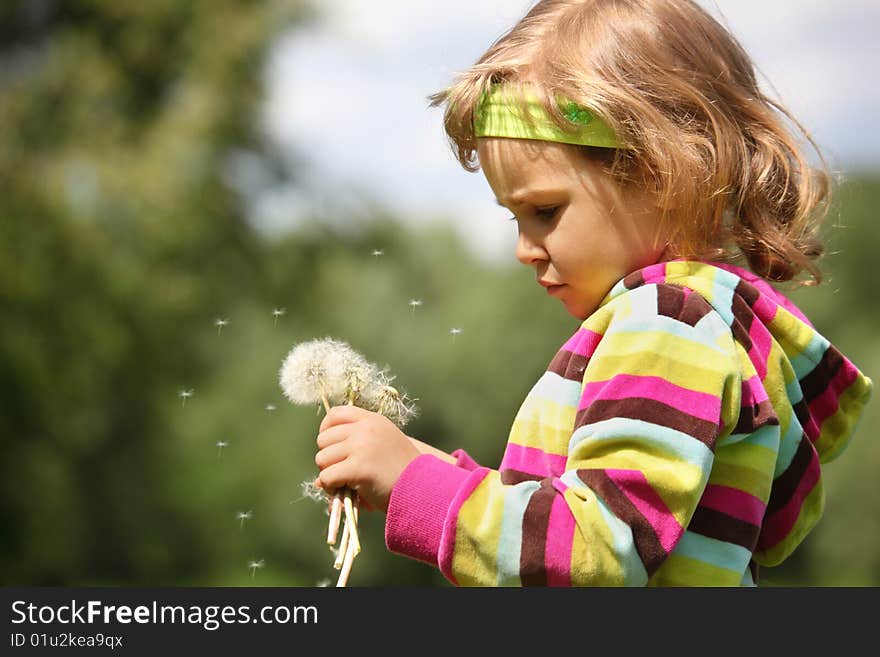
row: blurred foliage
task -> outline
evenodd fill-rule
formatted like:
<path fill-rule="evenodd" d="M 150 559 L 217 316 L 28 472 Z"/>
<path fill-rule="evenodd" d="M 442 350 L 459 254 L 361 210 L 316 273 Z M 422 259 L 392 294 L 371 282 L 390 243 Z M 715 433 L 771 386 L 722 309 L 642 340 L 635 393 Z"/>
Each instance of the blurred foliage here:
<path fill-rule="evenodd" d="M 445 224 L 408 229 L 383 213 L 343 231 L 316 215 L 311 229 L 271 240 L 251 225 L 233 163 L 244 155 L 289 185 L 297 173 L 260 134 L 261 68 L 276 35 L 311 19 L 309 8 L 293 1 L 157 0 L 149 2 L 19 0 L 0 4 L 0 314 L 0 431 L 3 459 L 0 469 L 0 579 L 4 585 L 311 586 L 337 578 L 324 539 L 327 521 L 322 507 L 301 497 L 300 483 L 313 477 L 318 410 L 292 406 L 281 397 L 276 374 L 287 351 L 299 341 L 325 336 L 346 340 L 371 360 L 388 367 L 422 411 L 407 431 L 447 451 L 463 446 L 482 463 L 498 464 L 514 412 L 575 324 L 555 302 L 539 292 L 525 268 L 490 268 L 473 259 Z M 870 439 L 880 423 L 874 403 L 848 452 L 827 467 L 827 515 L 791 561 L 763 575 L 768 585 L 880 585 L 880 518 L 876 496 L 867 495 L 880 463 L 880 447 Z M 848 227 L 830 232 L 829 284 L 793 293 L 821 330 L 869 375 L 880 370 L 878 280 L 866 274 L 880 243 L 869 214 L 880 200 L 880 181 L 863 175 L 842 186 L 834 214 Z M 363 548 L 350 579 L 353 586 L 449 586 L 433 568 L 386 552 L 381 514 L 362 515 Z M 261 558 L 266 568 L 252 572 L 246 564 Z M 235 514 L 247 511 L 254 515 L 242 524 Z"/>

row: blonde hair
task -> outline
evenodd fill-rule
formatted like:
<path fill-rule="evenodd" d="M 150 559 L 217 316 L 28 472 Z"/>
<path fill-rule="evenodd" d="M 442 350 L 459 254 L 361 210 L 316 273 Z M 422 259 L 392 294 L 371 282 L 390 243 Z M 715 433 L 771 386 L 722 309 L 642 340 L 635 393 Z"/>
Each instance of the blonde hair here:
<path fill-rule="evenodd" d="M 582 147 L 588 156 L 605 161 L 609 173 L 622 184 L 646 184 L 656 193 L 663 227 L 677 256 L 731 261 L 743 254 L 754 273 L 773 281 L 789 281 L 805 269 L 817 284 L 822 278 L 816 261 L 824 251 L 818 231 L 831 199 L 831 176 L 824 158 L 811 136 L 787 110 L 760 91 L 752 61 L 734 37 L 692 0 L 541 0 L 447 89 L 430 96 L 432 106 L 445 105 L 445 129 L 461 166 L 470 171 L 479 170 L 472 114 L 483 93 L 495 82 L 521 83 L 539 94 L 549 115 L 564 129 L 565 119 L 553 98 L 560 94 L 598 113 L 614 131 L 622 147 L 614 150 Z M 818 154 L 823 168 L 812 167 L 784 119 L 788 119 Z"/>

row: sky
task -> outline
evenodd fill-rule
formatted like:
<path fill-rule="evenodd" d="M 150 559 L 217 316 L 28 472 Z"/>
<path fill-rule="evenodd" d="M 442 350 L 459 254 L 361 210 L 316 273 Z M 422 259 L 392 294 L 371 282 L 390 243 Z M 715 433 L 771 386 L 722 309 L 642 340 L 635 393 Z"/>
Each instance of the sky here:
<path fill-rule="evenodd" d="M 264 133 L 292 161 L 299 162 L 297 183 L 260 196 L 253 209 L 254 219 L 270 233 L 297 229 L 316 206 L 324 209 L 331 223 L 344 230 L 349 218 L 377 207 L 386 208 L 403 221 L 415 225 L 449 220 L 475 255 L 488 263 L 514 263 L 515 225 L 506 221 L 509 213 L 498 206 L 482 174 L 463 171 L 452 153 L 442 129 L 442 109 L 428 107 L 427 96 L 447 86 L 457 71 L 468 67 L 533 5 L 532 0 L 337 0 L 319 5 L 320 19 L 312 26 L 293 30 L 277 42 L 265 70 L 267 96 L 261 121 Z M 876 0 L 697 0 L 729 29 L 754 60 L 764 89 L 788 108 L 815 138 L 834 171 L 880 170 L 880 132 L 873 123 L 880 115 L 880 86 L 873 82 L 880 59 L 880 3 Z"/>

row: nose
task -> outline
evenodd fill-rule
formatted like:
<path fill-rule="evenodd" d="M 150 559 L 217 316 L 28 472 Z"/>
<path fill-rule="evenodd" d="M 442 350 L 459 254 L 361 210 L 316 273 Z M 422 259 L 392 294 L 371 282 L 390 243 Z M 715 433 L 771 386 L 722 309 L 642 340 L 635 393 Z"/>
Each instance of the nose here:
<path fill-rule="evenodd" d="M 516 258 L 523 264 L 531 266 L 548 259 L 546 251 L 540 242 L 528 236 L 525 231 L 520 230 L 515 250 Z"/>

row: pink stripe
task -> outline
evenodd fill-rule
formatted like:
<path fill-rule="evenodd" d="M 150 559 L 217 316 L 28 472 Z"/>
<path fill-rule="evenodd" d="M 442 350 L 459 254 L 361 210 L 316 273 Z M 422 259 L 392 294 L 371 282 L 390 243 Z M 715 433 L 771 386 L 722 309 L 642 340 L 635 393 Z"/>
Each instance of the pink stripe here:
<path fill-rule="evenodd" d="M 761 380 L 765 379 L 767 372 L 767 363 L 770 353 L 772 341 L 772 336 L 765 326 L 761 321 L 757 321 L 757 317 L 752 322 L 749 333 L 749 336 L 752 342 L 752 348 L 748 354 L 750 359 L 754 365 L 757 373 Z"/>
<path fill-rule="evenodd" d="M 768 400 L 768 395 L 759 376 L 754 376 L 742 383 L 741 402 L 741 406 L 752 406 Z"/>
<path fill-rule="evenodd" d="M 666 280 L 666 263 L 662 262 L 642 269 L 642 277 L 646 284 L 659 283 L 664 283 Z"/>
<path fill-rule="evenodd" d="M 744 491 L 721 485 L 708 484 L 699 505 L 725 514 L 756 526 L 761 527 L 766 507 L 760 499 Z"/>
<path fill-rule="evenodd" d="M 563 346 L 562 349 L 581 356 L 590 357 L 601 339 L 602 335 L 584 328 L 580 328 L 573 334 Z"/>
<path fill-rule="evenodd" d="M 839 397 L 856 379 L 859 373 L 850 361 L 845 359 L 839 370 L 831 380 L 823 393 L 814 399 L 809 405 L 809 410 L 818 426 L 837 412 L 839 405 Z"/>
<path fill-rule="evenodd" d="M 812 328 L 811 323 L 795 304 L 784 295 L 774 288 L 765 280 L 747 269 L 726 263 L 713 263 L 711 265 L 730 272 L 754 286 L 767 300 L 775 300 L 776 303 L 763 303 L 762 312 L 770 312 L 769 316 L 763 319 L 770 321 L 775 315 L 777 305 L 781 305 L 798 318 Z"/>
<path fill-rule="evenodd" d="M 766 325 L 771 323 L 775 317 L 779 307 L 776 303 L 766 296 L 759 296 L 758 298 L 752 306 L 752 309 L 758 319 Z"/>
<path fill-rule="evenodd" d="M 683 533 L 683 530 L 665 504 L 647 480 L 642 472 L 630 470 L 615 470 L 607 469 L 606 473 L 630 501 L 652 526 L 661 545 L 667 553 L 672 551 Z"/>
<path fill-rule="evenodd" d="M 818 459 L 814 455 L 794 494 L 787 504 L 765 520 L 764 527 L 759 538 L 758 549 L 767 550 L 777 545 L 788 535 L 795 524 L 801 512 L 804 500 L 813 490 L 820 478 L 820 465 Z"/>
<path fill-rule="evenodd" d="M 548 586 L 567 587 L 571 586 L 571 559 L 573 538 L 575 529 L 574 517 L 562 494 L 555 496 L 550 512 L 545 547 L 545 569 Z M 557 478 L 554 482 L 554 488 L 559 489 L 556 484 Z"/>
<path fill-rule="evenodd" d="M 632 398 L 646 398 L 660 402 L 693 416 L 713 423 L 719 421 L 721 400 L 716 396 L 680 387 L 660 377 L 620 374 L 607 381 L 594 382 L 586 384 L 577 410 L 583 410 L 596 400 L 616 400 Z"/>
<path fill-rule="evenodd" d="M 438 555 L 438 562 L 441 571 L 452 583 L 458 585 L 452 570 L 452 563 L 455 547 L 458 516 L 463 504 L 483 481 L 490 472 L 489 468 L 479 468 L 471 473 L 464 485 L 458 492 L 451 503 L 444 523 L 441 543 Z"/>
<path fill-rule="evenodd" d="M 537 448 L 528 447 L 509 442 L 507 446 L 499 470 L 510 469 L 543 477 L 558 476 L 565 472 L 567 457 L 545 452 Z"/>

